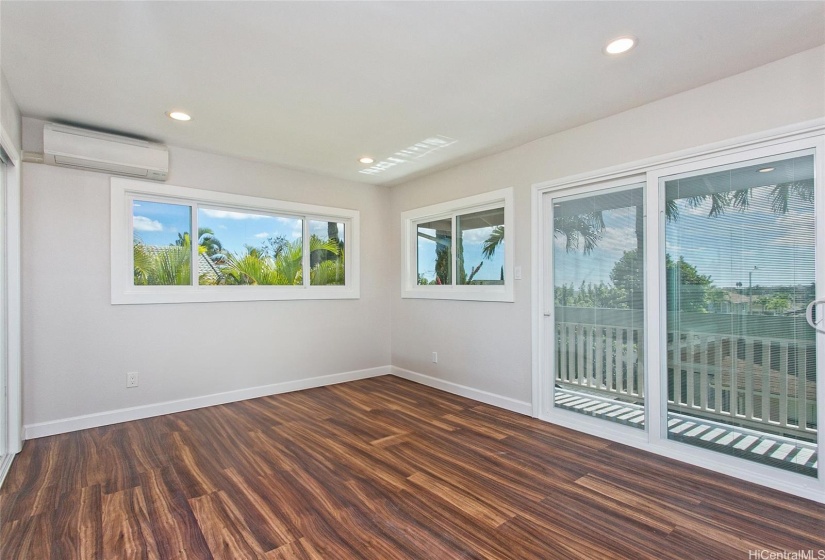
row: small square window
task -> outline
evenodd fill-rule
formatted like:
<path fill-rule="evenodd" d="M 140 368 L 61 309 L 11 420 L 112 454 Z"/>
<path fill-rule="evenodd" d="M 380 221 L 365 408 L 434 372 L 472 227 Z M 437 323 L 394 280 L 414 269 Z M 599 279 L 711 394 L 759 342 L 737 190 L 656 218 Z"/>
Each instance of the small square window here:
<path fill-rule="evenodd" d="M 401 297 L 416 298 L 479 300 L 484 301 L 513 301 L 512 246 L 511 222 L 512 208 L 512 188 L 406 212 L 402 215 L 405 232 L 405 270 Z"/>

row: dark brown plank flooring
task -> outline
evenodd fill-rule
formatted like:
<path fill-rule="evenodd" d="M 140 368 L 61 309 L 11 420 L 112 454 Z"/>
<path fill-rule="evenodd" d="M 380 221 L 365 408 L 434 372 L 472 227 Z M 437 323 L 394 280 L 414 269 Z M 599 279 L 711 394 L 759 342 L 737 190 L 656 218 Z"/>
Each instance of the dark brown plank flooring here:
<path fill-rule="evenodd" d="M 0 494 L 0 557 L 4 559 L 224 558 L 228 559 L 359 558 L 554 558 L 747 559 L 749 550 L 792 551 L 825 549 L 825 506 L 682 464 L 389 376 L 385 376 L 28 441 L 15 461 Z"/>

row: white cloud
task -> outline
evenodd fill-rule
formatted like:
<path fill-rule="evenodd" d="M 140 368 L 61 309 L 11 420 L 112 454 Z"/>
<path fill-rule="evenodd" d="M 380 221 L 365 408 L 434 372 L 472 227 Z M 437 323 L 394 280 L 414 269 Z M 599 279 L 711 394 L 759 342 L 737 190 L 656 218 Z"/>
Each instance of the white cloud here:
<path fill-rule="evenodd" d="M 488 239 L 492 233 L 493 229 L 492 227 L 487 227 L 483 228 L 476 228 L 463 231 L 461 236 L 465 244 L 478 244 L 482 243 Z"/>
<path fill-rule="evenodd" d="M 279 217 L 275 217 L 275 220 L 279 223 L 290 227 L 291 229 L 287 236 L 292 238 L 297 239 L 301 237 L 303 233 L 302 220 L 294 218 Z"/>
<path fill-rule="evenodd" d="M 133 216 L 133 228 L 135 231 L 154 232 L 163 231 L 163 226 L 160 222 L 144 216 Z"/>
<path fill-rule="evenodd" d="M 236 212 L 223 210 L 201 208 L 200 211 L 207 216 L 214 218 L 221 219 L 244 220 L 253 220 L 270 218 L 270 216 L 260 214 Z"/>
<path fill-rule="evenodd" d="M 269 237 L 271 235 L 267 232 L 262 232 L 254 235 L 255 238 L 264 239 Z"/>
<path fill-rule="evenodd" d="M 810 228 L 799 228 L 795 230 L 786 231 L 782 235 L 778 232 L 770 232 L 778 235 L 766 242 L 768 245 L 781 247 L 790 250 L 802 248 L 808 248 L 813 249 L 815 242 L 815 235 L 814 226 L 812 223 Z"/>

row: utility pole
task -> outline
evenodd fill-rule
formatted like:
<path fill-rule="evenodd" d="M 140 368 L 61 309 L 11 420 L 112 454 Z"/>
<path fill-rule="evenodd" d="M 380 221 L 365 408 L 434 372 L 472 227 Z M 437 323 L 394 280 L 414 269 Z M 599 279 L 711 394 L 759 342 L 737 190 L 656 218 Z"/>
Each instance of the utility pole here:
<path fill-rule="evenodd" d="M 752 314 L 752 275 L 754 271 L 758 270 L 758 266 L 754 266 L 752 270 L 748 272 L 749 278 L 749 313 L 747 314 Z"/>

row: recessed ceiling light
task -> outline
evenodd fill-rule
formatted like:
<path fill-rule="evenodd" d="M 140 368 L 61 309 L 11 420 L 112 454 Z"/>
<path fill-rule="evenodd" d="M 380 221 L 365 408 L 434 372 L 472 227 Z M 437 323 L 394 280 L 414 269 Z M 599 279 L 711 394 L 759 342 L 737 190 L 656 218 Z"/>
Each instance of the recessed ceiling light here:
<path fill-rule="evenodd" d="M 767 173 L 775 170 L 775 167 L 766 167 L 758 169 L 758 172 L 763 173 Z"/>
<path fill-rule="evenodd" d="M 374 161 L 374 159 L 370 157 L 363 157 L 359 159 L 359 162 L 365 164 L 372 164 Z"/>
<path fill-rule="evenodd" d="M 182 121 L 187 121 L 191 120 L 191 116 L 189 114 L 179 111 L 173 111 L 165 113 L 169 117 L 175 120 Z"/>
<path fill-rule="evenodd" d="M 608 43 L 604 50 L 607 54 L 614 55 L 624 53 L 632 49 L 637 43 L 637 39 L 630 36 L 624 36 L 615 39 Z"/>

